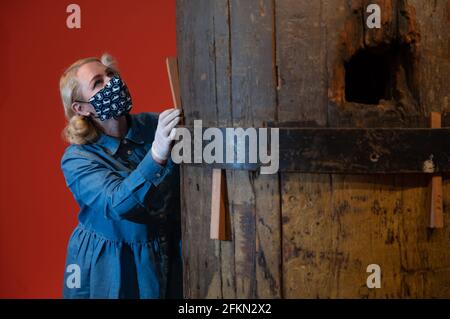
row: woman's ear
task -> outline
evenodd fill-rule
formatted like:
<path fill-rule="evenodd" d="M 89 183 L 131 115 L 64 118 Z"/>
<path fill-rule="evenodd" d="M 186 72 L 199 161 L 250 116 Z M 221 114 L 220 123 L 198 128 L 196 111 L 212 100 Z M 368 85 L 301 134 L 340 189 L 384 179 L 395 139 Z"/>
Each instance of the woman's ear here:
<path fill-rule="evenodd" d="M 71 106 L 73 112 L 78 115 L 83 116 L 90 116 L 91 111 L 88 103 L 85 103 L 73 102 Z"/>

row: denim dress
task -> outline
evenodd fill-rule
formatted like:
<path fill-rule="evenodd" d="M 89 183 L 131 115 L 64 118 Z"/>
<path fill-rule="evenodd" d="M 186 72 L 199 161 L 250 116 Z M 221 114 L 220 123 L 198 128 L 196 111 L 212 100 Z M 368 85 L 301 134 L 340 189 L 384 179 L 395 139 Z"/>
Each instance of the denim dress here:
<path fill-rule="evenodd" d="M 158 113 L 142 113 L 135 115 L 126 115 L 129 129 L 125 137 L 121 139 L 102 134 L 95 143 L 69 146 L 62 157 L 61 166 L 66 182 L 79 206 L 78 223 L 69 240 L 66 261 L 63 294 L 63 298 L 182 298 L 182 281 L 179 167 L 170 160 L 163 166 L 153 160 L 150 150 L 154 137 L 158 120 Z"/>

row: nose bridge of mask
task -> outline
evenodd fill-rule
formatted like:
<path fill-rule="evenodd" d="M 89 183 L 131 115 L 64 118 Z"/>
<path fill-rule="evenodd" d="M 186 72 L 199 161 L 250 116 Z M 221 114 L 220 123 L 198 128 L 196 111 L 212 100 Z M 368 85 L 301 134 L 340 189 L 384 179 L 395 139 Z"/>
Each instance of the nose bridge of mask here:
<path fill-rule="evenodd" d="M 91 97 L 88 101 L 91 102 L 95 100 L 97 95 L 100 97 L 106 90 L 104 89 L 110 88 L 112 85 L 113 79 L 116 78 L 120 80 L 119 76 L 118 75 L 114 75 L 106 84 L 106 85 Z M 102 94 L 99 94 L 100 93 Z"/>

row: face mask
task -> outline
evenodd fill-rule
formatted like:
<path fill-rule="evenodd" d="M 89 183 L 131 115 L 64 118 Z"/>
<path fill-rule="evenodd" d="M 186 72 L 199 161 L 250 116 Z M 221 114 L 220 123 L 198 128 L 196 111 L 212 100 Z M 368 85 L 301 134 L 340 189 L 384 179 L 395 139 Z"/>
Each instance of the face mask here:
<path fill-rule="evenodd" d="M 94 107 L 96 114 L 96 118 L 98 118 L 102 121 L 112 118 L 116 119 L 125 114 L 129 113 L 132 107 L 132 101 L 131 96 L 126 85 L 117 74 L 107 83 L 107 84 L 86 102 L 82 101 L 75 101 L 78 102 L 90 103 Z"/>

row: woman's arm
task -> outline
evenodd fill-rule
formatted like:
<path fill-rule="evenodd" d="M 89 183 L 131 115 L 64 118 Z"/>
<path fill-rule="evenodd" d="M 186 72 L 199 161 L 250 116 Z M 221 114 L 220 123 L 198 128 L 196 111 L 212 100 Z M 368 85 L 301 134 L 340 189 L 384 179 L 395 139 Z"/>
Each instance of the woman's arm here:
<path fill-rule="evenodd" d="M 144 158 L 139 164 L 136 169 L 128 173 L 118 173 L 110 169 L 104 165 L 96 158 L 88 153 L 83 151 L 74 150 L 65 154 L 62 159 L 61 166 L 68 186 L 71 190 L 80 206 L 85 205 L 95 208 L 104 213 L 105 218 L 109 218 L 117 220 L 125 219 L 134 215 L 145 207 L 144 200 L 147 193 L 153 187 L 157 187 L 174 165 L 170 158 L 165 166 L 163 166 L 156 162 L 149 151 Z"/>
<path fill-rule="evenodd" d="M 151 149 L 139 164 L 136 169 L 128 173 L 124 172 L 119 173 L 106 166 L 101 159 L 79 147 L 68 148 L 62 159 L 61 166 L 65 176 L 67 185 L 71 190 L 80 206 L 86 205 L 104 213 L 105 218 L 120 220 L 146 211 L 144 202 L 146 195 L 152 187 L 157 187 L 173 167 L 173 163 L 169 156 L 172 142 L 175 132 L 175 127 L 180 119 L 180 111 L 173 108 L 161 113 L 158 117 L 154 139 Z M 167 161 L 165 165 L 161 164 Z"/>

